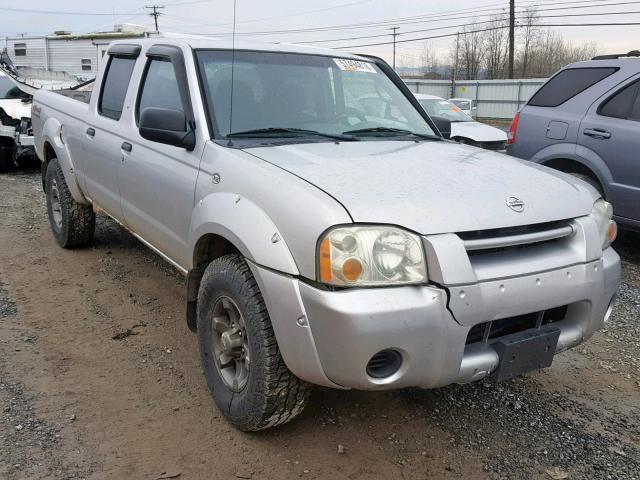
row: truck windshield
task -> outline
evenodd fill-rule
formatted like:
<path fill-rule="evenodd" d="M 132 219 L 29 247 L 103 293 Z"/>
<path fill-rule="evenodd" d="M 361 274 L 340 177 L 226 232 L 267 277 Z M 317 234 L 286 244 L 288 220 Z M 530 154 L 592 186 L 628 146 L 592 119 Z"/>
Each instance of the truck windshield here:
<path fill-rule="evenodd" d="M 435 135 L 427 122 L 381 69 L 371 62 L 309 54 L 236 51 L 233 72 L 233 100 L 232 95 L 232 51 L 198 50 L 196 54 L 206 102 L 218 138 L 267 137 L 313 138 L 322 141 L 331 141 L 333 135 L 363 140 L 367 137 L 408 137 L 412 139 L 429 137 Z"/>

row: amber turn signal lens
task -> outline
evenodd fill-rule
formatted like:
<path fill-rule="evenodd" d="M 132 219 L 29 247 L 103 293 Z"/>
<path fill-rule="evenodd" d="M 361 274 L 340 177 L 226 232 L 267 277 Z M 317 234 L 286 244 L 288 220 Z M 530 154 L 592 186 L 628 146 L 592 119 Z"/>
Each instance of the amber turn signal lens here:
<path fill-rule="evenodd" d="M 363 271 L 362 263 L 358 259 L 354 258 L 349 258 L 343 263 L 342 268 L 342 274 L 345 280 L 353 282 L 359 279 Z"/>
<path fill-rule="evenodd" d="M 319 265 L 320 277 L 321 281 L 326 282 L 331 282 L 333 277 L 332 273 L 331 262 L 330 245 L 330 241 L 328 237 L 322 241 L 320 246 Z"/>
<path fill-rule="evenodd" d="M 609 226 L 607 232 L 608 238 L 610 242 L 611 243 L 612 243 L 616 240 L 618 231 L 617 224 L 616 222 L 612 220 L 609 224 Z"/>

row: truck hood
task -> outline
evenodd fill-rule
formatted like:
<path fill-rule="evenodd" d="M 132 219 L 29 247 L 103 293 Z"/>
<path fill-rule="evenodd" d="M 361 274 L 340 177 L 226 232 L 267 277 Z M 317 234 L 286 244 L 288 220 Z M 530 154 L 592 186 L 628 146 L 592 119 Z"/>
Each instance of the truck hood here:
<path fill-rule="evenodd" d="M 501 154 L 451 142 L 363 141 L 362 142 L 316 143 L 251 148 L 246 151 L 305 180 L 321 189 L 341 203 L 356 223 L 379 223 L 399 225 L 422 234 L 445 233 L 516 226 L 572 218 L 589 214 L 597 197 L 595 190 L 573 177 Z M 524 208 L 520 213 L 507 206 L 508 197 L 516 197 L 524 202 Z M 286 196 L 286 191 L 273 193 Z"/>
<path fill-rule="evenodd" d="M 31 103 L 24 103 L 19 99 L 0 99 L 0 107 L 3 108 L 8 115 L 15 119 L 19 119 L 23 117 L 31 118 Z"/>
<path fill-rule="evenodd" d="M 470 139 L 477 142 L 497 142 L 502 141 L 506 142 L 507 138 L 507 133 L 497 128 L 478 122 L 471 121 L 467 122 L 453 122 L 451 125 L 451 137 L 462 137 Z"/>

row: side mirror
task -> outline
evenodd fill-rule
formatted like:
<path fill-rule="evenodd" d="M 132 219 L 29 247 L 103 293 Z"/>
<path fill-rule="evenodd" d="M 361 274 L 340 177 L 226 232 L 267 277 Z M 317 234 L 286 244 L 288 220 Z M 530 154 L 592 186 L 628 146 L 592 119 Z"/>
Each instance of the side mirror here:
<path fill-rule="evenodd" d="M 451 134 L 451 120 L 443 117 L 435 116 L 430 117 L 444 138 L 449 139 Z"/>
<path fill-rule="evenodd" d="M 146 139 L 155 142 L 166 144 L 191 150 L 195 149 L 195 134 L 193 126 L 188 124 L 185 114 L 181 111 L 170 109 L 150 107 L 144 109 L 141 113 L 139 121 L 139 131 L 141 136 Z"/>

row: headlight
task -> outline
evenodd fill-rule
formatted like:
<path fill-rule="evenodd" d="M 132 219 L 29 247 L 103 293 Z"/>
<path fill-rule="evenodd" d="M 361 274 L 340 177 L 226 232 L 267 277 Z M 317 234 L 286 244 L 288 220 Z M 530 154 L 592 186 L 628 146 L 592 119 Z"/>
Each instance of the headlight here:
<path fill-rule="evenodd" d="M 601 200 L 596 201 L 592 209 L 591 216 L 597 224 L 600 235 L 602 249 L 604 250 L 610 246 L 617 236 L 617 223 L 612 219 L 613 215 L 613 209 L 611 204 L 602 199 Z"/>
<path fill-rule="evenodd" d="M 321 240 L 319 248 L 319 280 L 324 283 L 340 286 L 364 286 L 410 284 L 424 283 L 427 279 L 427 272 L 423 248 L 420 238 L 416 235 L 395 227 L 387 226 L 356 226 L 352 227 L 338 227 L 328 233 Z"/>

